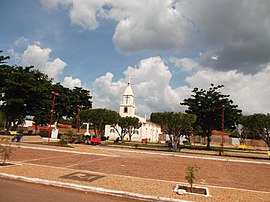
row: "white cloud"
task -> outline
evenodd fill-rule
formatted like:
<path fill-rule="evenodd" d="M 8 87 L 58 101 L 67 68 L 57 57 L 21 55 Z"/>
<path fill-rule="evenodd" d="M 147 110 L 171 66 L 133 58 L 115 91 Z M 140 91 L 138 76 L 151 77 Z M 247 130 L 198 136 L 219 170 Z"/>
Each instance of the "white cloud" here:
<path fill-rule="evenodd" d="M 69 9 L 69 14 L 71 22 L 71 24 L 80 26 L 84 29 L 94 30 L 95 29 L 99 27 L 99 23 L 97 19 L 97 15 L 98 15 L 100 8 L 101 10 L 100 12 L 102 12 L 101 6 L 102 7 L 106 2 L 105 0 L 93 0 L 89 1 L 79 0 L 41 0 L 42 5 L 47 8 L 60 8 Z"/>
<path fill-rule="evenodd" d="M 120 97 L 121 99 L 121 92 L 125 90 L 124 89 L 126 85 L 125 81 L 122 79 L 116 82 L 112 81 L 113 78 L 113 74 L 109 72 L 108 71 L 105 75 L 98 78 L 94 81 L 93 86 L 92 95 L 93 93 L 93 107 L 96 108 L 106 108 L 116 110 L 114 111 L 119 111 Z"/>
<path fill-rule="evenodd" d="M 168 68 L 160 57 L 152 57 L 144 59 L 140 62 L 137 68 L 133 67 L 128 67 L 124 72 L 125 78 L 122 78 L 115 82 L 113 80 L 113 76 L 110 72 L 101 77 L 97 78 L 93 85 L 95 90 L 93 93 L 93 99 L 94 107 L 103 107 L 111 109 L 118 111 L 121 97 L 124 91 L 128 81 L 128 77 L 131 76 L 132 78 L 131 82 L 134 94 L 135 94 L 136 110 L 137 114 L 141 116 L 147 115 L 148 116 L 155 111 L 183 111 L 184 108 L 179 104 L 181 100 L 187 97 L 190 93 L 190 89 L 187 87 L 180 87 L 176 89 L 172 89 L 169 83 L 172 75 Z"/>
<path fill-rule="evenodd" d="M 191 96 L 191 90 L 195 87 L 201 88 L 207 90 L 212 82 L 216 85 L 222 84 L 226 86 L 220 90 L 224 94 L 228 94 L 235 104 L 237 104 L 244 114 L 261 113 L 266 113 L 270 111 L 269 101 L 270 93 L 270 65 L 264 67 L 261 71 L 254 75 L 247 75 L 235 70 L 225 71 L 212 70 L 211 68 L 201 68 L 193 69 L 191 76 L 186 77 L 186 81 L 187 85 L 183 85 L 173 89 L 170 85 L 170 80 L 172 79 L 172 75 L 168 67 L 160 57 L 152 57 L 141 60 L 137 68 L 133 67 L 128 67 L 124 72 L 125 77 L 113 82 L 113 74 L 109 73 L 96 79 L 94 83 L 94 88 L 93 99 L 94 107 L 101 107 L 111 109 L 118 111 L 120 100 L 128 81 L 128 76 L 132 77 L 131 83 L 135 97 L 136 109 L 137 114 L 141 116 L 147 115 L 148 117 L 152 112 L 163 111 L 184 111 L 185 107 L 179 105 L 183 100 Z M 191 59 L 183 58 L 184 63 L 193 65 L 197 63 Z"/>
<path fill-rule="evenodd" d="M 20 46 L 24 45 L 28 43 L 28 39 L 23 36 L 19 38 L 15 41 L 14 45 L 16 46 Z"/>
<path fill-rule="evenodd" d="M 178 67 L 182 70 L 184 71 L 191 72 L 195 70 L 201 69 L 202 68 L 194 59 L 188 58 L 187 57 L 181 58 L 171 57 L 169 60 L 169 62 L 173 63 L 176 67 Z"/>
<path fill-rule="evenodd" d="M 107 20 L 112 20 L 116 22 L 115 32 L 113 36 L 113 41 L 117 49 L 123 53 L 132 53 L 138 51 L 148 50 L 161 51 L 175 51 L 187 54 L 196 52 L 201 54 L 197 61 L 202 66 L 210 67 L 215 69 L 230 70 L 237 69 L 246 73 L 255 73 L 261 69 L 261 65 L 266 64 L 270 62 L 270 55 L 268 54 L 270 47 L 270 0 L 255 1 L 247 0 L 238 1 L 232 0 L 202 0 L 198 1 L 190 0 L 186 1 L 178 0 L 138 0 L 134 1 L 120 0 L 93 0 L 89 1 L 79 0 L 41 0 L 42 4 L 49 8 L 63 8 L 69 11 L 71 23 L 79 26 L 84 29 L 95 30 L 100 26 L 100 22 Z M 212 55 L 219 55 L 218 60 Z"/>
<path fill-rule="evenodd" d="M 98 28 L 103 20 L 112 20 L 116 22 L 115 32 L 112 39 L 117 49 L 125 54 L 143 50 L 168 51 L 166 55 L 175 50 L 174 54 L 180 52 L 197 57 L 192 59 L 187 57 L 171 58 L 170 62 L 184 71 L 188 71 L 190 76 L 186 77 L 187 86 L 171 87 L 172 73 L 164 61 L 159 57 L 146 58 L 138 64 L 138 68 L 128 67 L 124 72 L 124 77 L 115 82 L 113 73 L 108 73 L 96 79 L 93 85 L 93 95 L 94 107 L 106 107 L 118 111 L 120 98 L 126 86 L 129 74 L 133 77 L 132 82 L 138 108 L 137 112 L 142 116 L 153 111 L 178 111 L 183 108 L 178 104 L 189 95 L 192 87 L 208 89 L 210 84 L 225 84 L 224 93 L 231 95 L 231 99 L 246 113 L 260 112 L 265 113 L 270 111 L 269 103 L 270 93 L 269 68 L 270 56 L 269 52 L 270 46 L 270 0 L 257 1 L 245 0 L 240 1 L 230 0 L 204 0 L 198 1 L 191 0 L 187 1 L 175 0 L 138 0 L 134 1 L 120 0 L 95 0 L 91 1 L 75 0 L 42 0 L 43 5 L 49 8 L 63 8 L 68 10 L 72 24 L 80 26 L 84 29 L 93 30 Z M 23 58 L 27 63 L 30 59 L 48 71 L 48 66 L 44 61 L 55 62 L 56 66 L 66 66 L 60 60 L 52 61 L 49 57 L 51 49 L 42 48 L 37 44 L 33 44 Z M 61 71 L 61 67 L 58 71 L 52 71 L 51 75 Z"/>
<path fill-rule="evenodd" d="M 143 50 L 175 50 L 180 47 L 185 47 L 190 38 L 190 33 L 193 28 L 193 24 L 188 21 L 182 14 L 172 7 L 172 1 L 139 1 L 140 3 L 136 4 L 137 8 L 132 4 L 125 7 L 120 7 L 119 11 L 124 10 L 126 15 L 119 19 L 113 39 L 116 46 L 121 52 L 131 52 Z M 141 12 L 136 12 L 139 10 Z"/>
<path fill-rule="evenodd" d="M 64 8 L 70 4 L 72 4 L 72 1 L 74 0 L 40 0 L 42 5 L 45 7 L 50 8 L 64 7 Z"/>
<path fill-rule="evenodd" d="M 244 114 L 261 113 L 269 113 L 270 109 L 269 103 L 270 91 L 270 80 L 268 79 L 270 76 L 270 64 L 257 73 L 253 75 L 248 75 L 232 70 L 224 72 L 222 71 L 215 71 L 209 68 L 205 68 L 204 70 L 200 70 L 191 76 L 187 77 L 186 80 L 190 86 L 199 88 L 208 89 L 211 83 L 217 84 L 222 84 L 226 86 L 221 90 L 224 94 L 228 94 L 235 104 L 239 105 L 239 109 L 242 109 Z"/>
<path fill-rule="evenodd" d="M 84 1 L 78 0 L 74 0 L 70 11 L 70 15 L 71 23 L 74 24 L 78 25 L 85 29 L 89 29 L 92 30 L 96 29 L 99 25 L 99 23 L 96 18 L 96 13 L 102 4 L 100 3 L 103 2 L 98 0 Z"/>
<path fill-rule="evenodd" d="M 199 60 L 200 65 L 210 67 L 215 69 L 230 70 L 237 69 L 240 71 L 247 73 L 256 73 L 260 68 L 260 64 L 266 64 L 270 62 L 270 55 L 268 54 L 270 47 L 269 32 L 270 34 L 270 1 L 266 0 L 259 1 L 245 0 L 240 1 L 230 0 L 218 0 L 214 1 L 210 0 L 204 0 L 198 1 L 191 0 L 187 1 L 178 1 L 176 9 L 193 22 L 198 31 L 196 35 L 192 35 L 197 42 L 195 48 L 201 48 L 204 53 Z M 217 55 L 219 56 L 218 60 L 212 60 L 210 56 Z"/>
<path fill-rule="evenodd" d="M 29 66 L 33 65 L 36 68 L 40 70 L 56 81 L 58 81 L 60 76 L 63 72 L 67 64 L 59 58 L 53 59 L 49 57 L 52 50 L 49 48 L 42 48 L 40 42 L 38 41 L 32 44 L 29 44 L 22 54 L 17 52 L 13 49 L 10 50 L 10 52 L 22 65 Z"/>
<path fill-rule="evenodd" d="M 72 24 L 78 25 L 84 29 L 94 30 L 94 29 L 98 28 L 101 20 L 113 20 L 117 22 L 117 24 L 113 38 L 113 42 L 118 50 L 125 53 L 143 50 L 175 50 L 176 48 L 186 46 L 188 40 L 190 43 L 190 33 L 193 29 L 193 24 L 178 11 L 174 7 L 174 1 L 154 0 L 138 0 L 134 1 L 118 0 L 95 0 L 89 1 L 75 0 L 71 1 L 57 0 L 42 0 L 43 5 L 49 8 L 54 7 L 54 8 L 61 7 L 69 8 L 70 19 Z"/>
<path fill-rule="evenodd" d="M 75 87 L 82 87 L 81 80 L 77 78 L 74 78 L 71 76 L 67 77 L 65 77 L 63 83 L 62 81 L 62 85 L 68 88 L 73 89 Z"/>

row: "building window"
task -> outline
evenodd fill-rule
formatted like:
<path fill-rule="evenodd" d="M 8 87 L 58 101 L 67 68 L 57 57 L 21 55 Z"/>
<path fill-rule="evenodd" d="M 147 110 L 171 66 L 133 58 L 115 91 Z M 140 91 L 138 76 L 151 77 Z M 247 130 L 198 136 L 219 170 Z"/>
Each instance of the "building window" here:
<path fill-rule="evenodd" d="M 115 130 L 114 129 L 110 129 L 110 133 L 115 133 Z"/>
<path fill-rule="evenodd" d="M 128 108 L 126 107 L 124 107 L 124 113 L 128 113 Z"/>

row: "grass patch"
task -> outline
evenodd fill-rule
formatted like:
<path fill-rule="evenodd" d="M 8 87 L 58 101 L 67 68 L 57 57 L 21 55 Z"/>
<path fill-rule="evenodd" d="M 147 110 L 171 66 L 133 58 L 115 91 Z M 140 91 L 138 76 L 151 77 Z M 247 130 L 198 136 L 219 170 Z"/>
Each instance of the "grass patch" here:
<path fill-rule="evenodd" d="M 171 148 L 166 145 L 167 144 L 161 143 L 150 143 L 146 144 L 138 142 L 120 142 L 116 144 L 114 143 L 108 142 L 107 146 L 115 147 L 125 149 L 131 149 L 153 151 L 168 152 L 172 152 Z M 269 159 L 267 155 L 266 151 L 255 151 L 250 149 L 244 150 L 240 150 L 236 148 L 232 147 L 226 147 L 225 149 L 224 147 L 224 152 L 221 157 L 245 158 L 250 159 L 259 159 L 263 160 L 265 159 Z M 180 145 L 180 146 L 176 152 L 177 153 L 179 152 L 187 154 L 193 154 L 209 156 L 219 156 L 219 152 L 221 148 L 220 146 L 213 146 L 209 149 L 205 147 L 207 146 L 201 145 L 189 145 L 191 146 Z M 245 154 L 264 154 L 267 156 L 263 157 L 249 156 L 245 156 Z M 235 153 L 235 155 L 231 154 L 226 154 L 226 152 L 230 152 Z M 205 151 L 206 153 L 205 153 L 201 151 Z M 208 150 L 209 153 L 207 153 Z"/>

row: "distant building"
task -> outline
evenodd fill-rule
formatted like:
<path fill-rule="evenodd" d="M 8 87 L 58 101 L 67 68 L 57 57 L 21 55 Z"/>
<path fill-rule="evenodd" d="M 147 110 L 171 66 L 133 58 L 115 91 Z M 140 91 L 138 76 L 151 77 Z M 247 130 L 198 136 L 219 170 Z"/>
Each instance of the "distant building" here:
<path fill-rule="evenodd" d="M 122 97 L 122 101 L 120 103 L 120 108 L 119 113 L 121 117 L 128 117 L 126 116 L 133 117 L 137 117 L 142 124 L 142 125 L 139 129 L 135 129 L 132 136 L 131 140 L 134 141 L 141 141 L 142 139 L 146 139 L 150 142 L 158 142 L 159 140 L 159 135 L 162 133 L 160 125 L 154 123 L 148 120 L 147 121 L 145 116 L 145 118 L 135 115 L 135 111 L 136 109 L 134 100 L 134 96 L 130 82 L 129 82 L 127 87 L 124 92 Z M 120 136 L 119 135 L 115 129 L 116 128 L 109 126 L 111 125 L 106 125 L 105 130 L 105 136 L 109 136 L 111 141 L 115 139 Z M 121 134 L 121 128 L 118 126 L 116 127 L 120 134 Z M 128 139 L 128 134 L 126 134 L 124 139 Z"/>

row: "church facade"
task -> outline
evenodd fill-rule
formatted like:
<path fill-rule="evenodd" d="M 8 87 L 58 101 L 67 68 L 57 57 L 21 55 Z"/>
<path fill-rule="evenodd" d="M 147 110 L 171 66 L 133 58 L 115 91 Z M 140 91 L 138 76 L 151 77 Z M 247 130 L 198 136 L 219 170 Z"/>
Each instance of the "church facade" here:
<path fill-rule="evenodd" d="M 127 87 L 124 92 L 122 96 L 122 99 L 120 103 L 120 108 L 119 113 L 121 117 L 137 117 L 142 124 L 142 125 L 139 129 L 135 129 L 133 132 L 131 139 L 133 141 L 140 141 L 143 139 L 147 139 L 148 142 L 158 142 L 159 140 L 159 135 L 162 133 L 160 125 L 154 123 L 146 119 L 146 117 L 142 117 L 138 116 L 135 114 L 136 108 L 134 100 L 134 96 L 132 88 L 129 82 Z M 110 140 L 114 140 L 120 136 L 116 130 L 117 129 L 121 135 L 121 127 L 117 126 L 116 125 L 116 129 L 110 125 L 106 125 L 105 130 L 105 136 L 109 136 Z M 125 140 L 129 139 L 128 138 L 128 134 L 125 135 Z"/>

